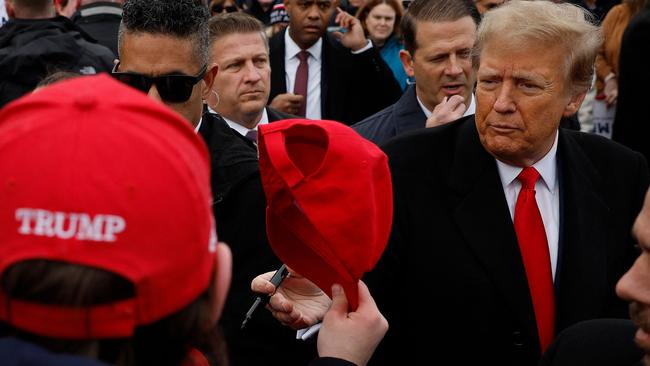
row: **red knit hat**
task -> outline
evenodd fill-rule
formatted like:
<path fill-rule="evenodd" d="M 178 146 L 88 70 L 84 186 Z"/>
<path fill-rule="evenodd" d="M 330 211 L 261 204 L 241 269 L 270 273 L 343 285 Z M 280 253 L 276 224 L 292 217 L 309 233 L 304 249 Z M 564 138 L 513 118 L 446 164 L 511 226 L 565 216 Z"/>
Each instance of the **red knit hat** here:
<path fill-rule="evenodd" d="M 259 144 L 261 176 L 267 200 L 267 232 L 271 246 L 280 259 L 287 265 L 312 281 L 330 295 L 331 287 L 335 282 L 343 286 L 352 309 L 356 309 L 358 302 L 357 283 L 364 273 L 372 269 L 380 257 L 387 243 L 392 221 L 392 185 L 386 156 L 378 147 L 363 138 L 350 128 L 338 122 L 301 120 L 295 119 L 260 126 Z"/>
<path fill-rule="evenodd" d="M 214 269 L 216 242 L 211 206 L 209 160 L 206 147 L 187 122 L 171 110 L 105 75 L 83 77 L 58 83 L 7 105 L 0 113 L 0 276 L 7 268 L 22 261 L 37 259 L 64 262 L 101 269 L 131 280 L 136 296 L 125 300 L 83 308 L 47 305 L 9 297 L 0 289 L 0 320 L 31 333 L 58 338 L 77 339 L 131 337 L 136 326 L 152 323 L 185 307 L 209 287 Z"/>

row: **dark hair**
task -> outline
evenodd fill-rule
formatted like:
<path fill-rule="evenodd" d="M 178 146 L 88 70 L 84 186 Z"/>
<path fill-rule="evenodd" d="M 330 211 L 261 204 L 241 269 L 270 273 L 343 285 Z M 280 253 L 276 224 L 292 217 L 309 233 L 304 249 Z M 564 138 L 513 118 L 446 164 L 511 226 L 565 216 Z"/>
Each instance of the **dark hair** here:
<path fill-rule="evenodd" d="M 264 25 L 257 19 L 243 12 L 235 12 L 231 13 L 220 14 L 213 17 L 208 21 L 209 29 L 209 41 L 211 45 L 218 39 L 231 34 L 250 33 L 259 33 L 267 46 L 268 47 L 267 39 L 264 32 Z"/>
<path fill-rule="evenodd" d="M 208 61 L 208 33 L 207 22 L 210 16 L 207 8 L 200 0 L 128 0 L 124 3 L 122 18 L 118 38 L 118 53 L 121 54 L 122 41 L 124 33 L 148 33 L 175 37 L 185 39 L 189 39 L 193 42 L 196 60 L 205 65 Z"/>
<path fill-rule="evenodd" d="M 368 32 L 365 22 L 370 12 L 377 6 L 381 4 L 385 4 L 391 7 L 395 12 L 395 21 L 393 30 L 392 35 L 399 35 L 400 32 L 399 27 L 404 11 L 401 2 L 397 0 L 369 0 L 357 11 L 356 16 L 360 21 L 367 36 Z"/>
<path fill-rule="evenodd" d="M 417 26 L 417 22 L 438 22 L 455 21 L 467 16 L 471 17 L 478 27 L 481 17 L 477 9 L 472 0 L 414 0 L 409 5 L 400 24 L 401 31 L 405 48 L 412 55 L 418 47 L 416 39 Z"/>
<path fill-rule="evenodd" d="M 4 324 L 0 329 L 0 336 L 13 335 L 39 345 L 55 353 L 67 353 L 91 357 L 107 363 L 123 366 L 146 365 L 160 365 L 179 366 L 186 356 L 190 346 L 198 348 L 207 353 L 213 353 L 211 336 L 205 328 L 209 315 L 209 295 L 207 291 L 184 308 L 154 323 L 136 328 L 134 336 L 130 338 L 95 340 L 66 340 L 49 338 L 28 333 Z M 124 278 L 104 270 L 66 263 L 43 260 L 29 260 L 13 265 L 2 274 L 2 287 L 8 297 L 39 303 L 81 307 L 109 303 L 133 297 L 135 293 L 132 283 Z"/>
<path fill-rule="evenodd" d="M 72 71 L 55 71 L 50 73 L 43 78 L 36 86 L 36 88 L 41 88 L 53 84 L 57 82 L 66 80 L 82 76 L 82 74 Z"/>
<path fill-rule="evenodd" d="M 22 9 L 27 9 L 33 12 L 44 12 L 52 8 L 53 8 L 53 0 L 13 0 L 14 6 L 18 7 Z"/>
<path fill-rule="evenodd" d="M 222 13 L 215 10 L 219 7 L 226 9 L 225 4 L 227 0 L 214 0 L 210 1 L 208 6 L 210 10 L 211 16 L 220 15 L 218 14 Z M 233 6 L 235 10 L 234 12 L 238 12 L 242 10 L 241 9 L 235 0 L 229 0 L 233 3 L 232 7 Z M 234 11 L 230 11 L 226 10 L 229 12 L 233 12 Z"/>

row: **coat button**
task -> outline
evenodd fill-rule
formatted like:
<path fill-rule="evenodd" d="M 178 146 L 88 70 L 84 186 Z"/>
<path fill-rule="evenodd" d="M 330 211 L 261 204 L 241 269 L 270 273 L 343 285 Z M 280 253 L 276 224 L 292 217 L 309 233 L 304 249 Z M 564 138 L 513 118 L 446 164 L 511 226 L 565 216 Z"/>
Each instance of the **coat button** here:
<path fill-rule="evenodd" d="M 513 345 L 516 347 L 520 347 L 524 345 L 524 339 L 523 335 L 521 331 L 514 331 L 513 334 Z"/>

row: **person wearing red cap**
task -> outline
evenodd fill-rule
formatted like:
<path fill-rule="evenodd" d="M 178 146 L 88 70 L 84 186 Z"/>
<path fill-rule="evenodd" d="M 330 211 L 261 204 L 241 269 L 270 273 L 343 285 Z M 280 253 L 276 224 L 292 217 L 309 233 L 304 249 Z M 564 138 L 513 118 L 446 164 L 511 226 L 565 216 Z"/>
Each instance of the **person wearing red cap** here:
<path fill-rule="evenodd" d="M 0 173 L 2 204 L 0 208 L 0 320 L 3 335 L 36 344 L 52 352 L 77 354 L 120 365 L 206 365 L 190 360 L 203 358 L 192 347 L 214 355 L 207 342 L 215 337 L 212 330 L 223 306 L 230 279 L 230 251 L 225 245 L 217 244 L 211 205 L 209 158 L 203 141 L 176 113 L 104 75 L 62 81 L 23 98 L 5 107 L 0 114 Z M 0 356 L 4 363 L 27 356 L 11 352 Z"/>
<path fill-rule="evenodd" d="M 221 313 L 231 277 L 231 253 L 227 246 L 217 241 L 211 203 L 209 154 L 201 138 L 175 112 L 102 75 L 59 82 L 11 103 L 0 112 L 0 190 L 3 203 L 0 207 L 0 355 L 3 365 L 99 365 L 89 359 L 122 366 L 138 365 L 207 366 L 219 357 L 214 326 Z M 313 361 L 313 365 L 361 365 L 367 360 L 388 327 L 365 287 L 360 287 L 359 308 L 350 314 L 343 290 L 337 286 L 318 341 L 322 357 Z"/>

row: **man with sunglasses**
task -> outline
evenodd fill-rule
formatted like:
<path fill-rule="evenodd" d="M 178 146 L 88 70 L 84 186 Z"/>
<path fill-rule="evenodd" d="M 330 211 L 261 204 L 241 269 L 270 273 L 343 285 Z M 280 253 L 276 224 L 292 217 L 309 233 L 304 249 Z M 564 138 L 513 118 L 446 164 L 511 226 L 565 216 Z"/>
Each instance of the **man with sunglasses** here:
<path fill-rule="evenodd" d="M 235 292 L 227 300 L 228 305 L 222 324 L 236 322 L 238 327 L 245 310 L 255 298 L 248 290 L 248 284 L 256 272 L 248 276 L 242 272 L 241 261 L 258 255 L 274 260 L 270 263 L 262 264 L 256 270 L 277 268 L 279 263 L 266 243 L 265 224 L 265 200 L 260 178 L 256 147 L 247 142 L 245 137 L 231 129 L 220 115 L 209 113 L 203 114 L 203 96 L 210 96 L 217 73 L 226 72 L 209 61 L 209 48 L 208 7 L 194 0 L 127 0 L 124 4 L 119 40 L 120 61 L 114 66 L 113 77 L 146 93 L 152 98 L 165 104 L 177 112 L 193 125 L 207 143 L 211 156 L 213 204 L 213 212 L 218 223 L 217 232 L 220 240 L 227 240 L 233 249 L 235 264 Z M 237 296 L 238 283 L 245 282 L 246 297 Z M 267 344 L 259 344 L 258 349 L 250 355 L 268 355 L 274 353 L 260 351 Z M 284 330 L 292 342 L 297 343 L 294 333 Z M 288 339 L 274 335 L 272 345 L 279 339 Z M 304 365 L 314 354 L 300 360 Z M 284 347 L 288 354 L 293 354 L 293 349 Z M 255 322 L 250 329 L 260 326 Z M 225 102 L 227 95 L 221 95 Z"/>
<path fill-rule="evenodd" d="M 208 67 L 208 36 L 207 21 L 209 16 L 206 8 L 199 3 L 191 0 L 177 1 L 156 0 L 152 1 L 134 0 L 125 2 L 118 40 L 119 61 L 114 67 L 112 73 L 115 78 L 131 86 L 148 94 L 151 98 L 166 104 L 182 116 L 198 130 L 202 117 L 202 100 L 201 93 L 203 85 L 211 86 L 217 69 Z"/>

